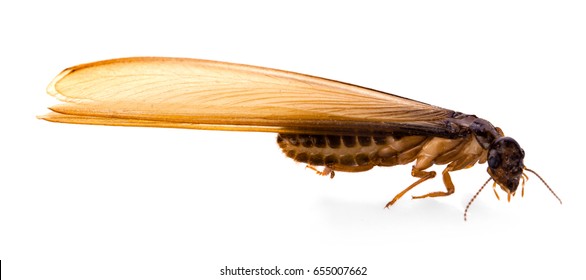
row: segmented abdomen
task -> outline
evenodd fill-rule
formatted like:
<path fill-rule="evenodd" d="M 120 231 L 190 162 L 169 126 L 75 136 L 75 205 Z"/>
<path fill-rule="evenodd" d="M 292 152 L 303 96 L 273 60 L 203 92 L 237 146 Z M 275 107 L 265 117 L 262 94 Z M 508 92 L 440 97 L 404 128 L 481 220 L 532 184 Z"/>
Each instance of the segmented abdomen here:
<path fill-rule="evenodd" d="M 323 165 L 336 168 L 368 166 L 373 166 L 377 165 L 386 166 L 391 166 L 399 164 L 405 164 L 414 160 L 428 137 L 424 136 L 406 136 L 402 137 L 386 136 L 363 136 L 347 135 L 345 136 L 333 135 L 278 134 L 277 142 L 285 154 L 294 160 L 318 166 Z"/>

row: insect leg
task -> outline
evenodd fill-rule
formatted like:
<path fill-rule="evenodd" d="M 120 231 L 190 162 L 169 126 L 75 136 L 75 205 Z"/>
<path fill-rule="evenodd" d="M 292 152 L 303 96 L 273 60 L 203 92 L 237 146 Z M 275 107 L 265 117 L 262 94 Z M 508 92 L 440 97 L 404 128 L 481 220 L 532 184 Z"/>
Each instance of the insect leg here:
<path fill-rule="evenodd" d="M 319 175 L 324 176 L 328 176 L 329 174 L 331 178 L 333 178 L 335 174 L 334 170 L 345 172 L 361 172 L 369 170 L 373 168 L 375 164 L 371 163 L 369 163 L 365 165 L 353 166 L 346 166 L 341 164 L 337 164 L 327 165 L 321 171 L 314 166 L 308 164 L 306 167 L 314 171 Z"/>
<path fill-rule="evenodd" d="M 389 202 L 388 201 L 387 205 L 384 207 L 387 208 L 391 206 L 406 193 L 413 188 L 418 185 L 427 180 L 435 177 L 436 173 L 435 171 L 425 171 L 417 169 L 415 165 L 412 170 L 411 175 L 414 177 L 421 178 L 415 182 L 402 191 L 398 194 Z"/>
<path fill-rule="evenodd" d="M 330 176 L 330 178 L 334 178 L 335 174 L 334 170 L 330 167 L 329 166 L 325 166 L 323 170 L 319 170 L 315 167 L 311 165 L 308 164 L 307 166 L 306 164 L 306 168 L 308 168 L 316 172 L 316 174 L 320 175 L 321 176 Z"/>
<path fill-rule="evenodd" d="M 414 196 L 411 198 L 415 199 L 419 199 L 429 197 L 433 197 L 446 196 L 450 195 L 454 193 L 455 189 L 454 185 L 449 174 L 450 170 L 451 172 L 453 167 L 449 166 L 443 170 L 442 175 L 443 181 L 447 191 L 445 192 L 440 191 L 434 192 L 419 196 Z"/>

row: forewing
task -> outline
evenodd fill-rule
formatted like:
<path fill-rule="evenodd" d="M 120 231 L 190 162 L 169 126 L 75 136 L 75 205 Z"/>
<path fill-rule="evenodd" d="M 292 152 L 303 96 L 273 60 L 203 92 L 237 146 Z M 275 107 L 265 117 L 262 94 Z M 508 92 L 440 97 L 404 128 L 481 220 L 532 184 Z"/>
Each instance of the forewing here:
<path fill-rule="evenodd" d="M 49 93 L 65 103 L 49 108 L 54 112 L 41 117 L 49 121 L 90 124 L 190 128 L 205 129 L 314 133 L 335 133 L 373 131 L 382 133 L 407 132 L 442 134 L 449 133 L 444 122 L 454 113 L 452 111 L 393 95 L 353 85 L 306 75 L 260 67 L 193 59 L 141 57 L 110 60 L 81 65 L 67 69 L 55 78 L 48 88 Z"/>

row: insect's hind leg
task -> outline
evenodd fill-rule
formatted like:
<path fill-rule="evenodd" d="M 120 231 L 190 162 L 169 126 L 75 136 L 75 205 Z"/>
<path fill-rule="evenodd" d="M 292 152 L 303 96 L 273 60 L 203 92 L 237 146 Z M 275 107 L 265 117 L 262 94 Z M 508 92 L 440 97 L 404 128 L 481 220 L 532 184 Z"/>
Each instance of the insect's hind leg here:
<path fill-rule="evenodd" d="M 453 194 L 455 191 L 455 187 L 453 183 L 449 174 L 449 172 L 453 170 L 453 169 L 450 165 L 443 170 L 442 175 L 443 181 L 447 191 L 445 192 L 440 191 L 428 193 L 428 194 L 417 196 L 412 196 L 413 199 L 419 199 L 428 197 L 432 197 L 447 196 Z"/>
<path fill-rule="evenodd" d="M 419 170 L 415 165 L 412 170 L 411 175 L 414 177 L 421 178 L 415 182 L 402 191 L 398 194 L 389 202 L 388 201 L 387 205 L 384 207 L 387 208 L 391 206 L 406 193 L 416 186 L 427 180 L 435 177 L 437 172 L 433 171 L 427 171 Z"/>
<path fill-rule="evenodd" d="M 334 178 L 335 174 L 334 170 L 345 172 L 361 172 L 369 170 L 373 168 L 375 164 L 371 163 L 367 163 L 369 164 L 354 166 L 348 166 L 337 164 L 326 165 L 323 170 L 319 171 L 316 167 L 309 164 L 305 167 L 317 172 L 315 173 L 321 176 L 328 176 L 329 174 L 330 178 Z"/>
<path fill-rule="evenodd" d="M 321 176 L 330 176 L 330 178 L 334 178 L 335 174 L 334 170 L 329 166 L 325 166 L 323 170 L 319 170 L 314 166 L 308 164 L 307 166 L 306 164 L 306 168 L 308 168 L 316 172 L 316 174 L 320 175 Z"/>

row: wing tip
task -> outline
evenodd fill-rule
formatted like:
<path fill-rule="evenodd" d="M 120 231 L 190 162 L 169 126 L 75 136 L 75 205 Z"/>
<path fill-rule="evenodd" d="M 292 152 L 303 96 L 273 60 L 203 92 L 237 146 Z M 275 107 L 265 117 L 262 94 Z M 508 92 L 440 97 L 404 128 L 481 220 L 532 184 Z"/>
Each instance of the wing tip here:
<path fill-rule="evenodd" d="M 57 75 L 48 85 L 46 90 L 48 94 L 60 100 L 65 102 L 69 102 L 71 99 L 61 94 L 57 88 L 57 84 L 62 80 L 74 70 L 73 68 L 67 68 Z"/>
<path fill-rule="evenodd" d="M 52 122 L 64 122 L 59 120 L 65 115 L 55 112 L 51 112 L 41 115 L 37 115 L 36 117 L 37 119 Z"/>

